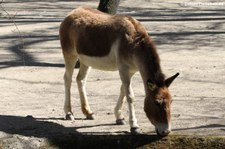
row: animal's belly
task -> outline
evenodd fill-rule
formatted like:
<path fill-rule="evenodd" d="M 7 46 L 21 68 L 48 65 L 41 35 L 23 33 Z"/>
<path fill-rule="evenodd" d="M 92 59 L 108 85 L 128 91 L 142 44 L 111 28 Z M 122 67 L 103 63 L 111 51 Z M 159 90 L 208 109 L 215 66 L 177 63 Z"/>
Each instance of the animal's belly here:
<path fill-rule="evenodd" d="M 102 57 L 95 57 L 83 55 L 79 55 L 79 59 L 81 63 L 85 64 L 86 66 L 90 66 L 95 69 L 103 70 L 108 71 L 114 71 L 118 70 L 117 65 L 116 58 L 115 56 L 110 54 L 110 55 Z"/>

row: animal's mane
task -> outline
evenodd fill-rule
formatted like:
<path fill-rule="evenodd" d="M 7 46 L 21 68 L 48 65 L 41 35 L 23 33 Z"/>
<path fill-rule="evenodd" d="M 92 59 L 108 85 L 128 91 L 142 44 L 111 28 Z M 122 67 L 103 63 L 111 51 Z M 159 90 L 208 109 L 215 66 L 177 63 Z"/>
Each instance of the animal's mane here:
<path fill-rule="evenodd" d="M 149 36 L 144 36 L 142 39 L 140 45 L 141 43 L 142 48 L 148 51 L 146 57 L 148 65 L 149 63 L 148 70 L 150 71 L 149 74 L 151 75 L 149 79 L 150 80 L 154 83 L 159 87 L 165 86 L 164 80 L 165 82 L 165 76 L 162 71 L 161 68 L 160 63 L 160 59 L 158 54 L 154 43 Z"/>

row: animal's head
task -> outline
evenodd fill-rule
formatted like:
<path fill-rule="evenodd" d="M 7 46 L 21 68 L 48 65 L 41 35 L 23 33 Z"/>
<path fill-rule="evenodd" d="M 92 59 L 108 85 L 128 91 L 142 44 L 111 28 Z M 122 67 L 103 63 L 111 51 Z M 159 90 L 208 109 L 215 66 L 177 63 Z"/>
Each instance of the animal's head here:
<path fill-rule="evenodd" d="M 178 73 L 173 76 L 165 80 L 163 84 L 165 85 L 161 86 L 158 86 L 153 82 L 149 80 L 147 83 L 148 89 L 149 89 L 151 93 L 150 95 L 146 97 L 144 107 L 145 112 L 147 116 L 150 121 L 155 127 L 157 134 L 164 136 L 168 135 L 171 131 L 171 107 L 172 99 L 170 94 L 168 88 L 174 80 L 179 74 L 180 73 Z"/>

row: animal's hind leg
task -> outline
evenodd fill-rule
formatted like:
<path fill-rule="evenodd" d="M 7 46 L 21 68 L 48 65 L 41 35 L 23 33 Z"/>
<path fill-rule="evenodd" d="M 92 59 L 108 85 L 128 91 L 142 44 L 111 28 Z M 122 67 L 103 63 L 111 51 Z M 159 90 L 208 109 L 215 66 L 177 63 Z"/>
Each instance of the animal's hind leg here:
<path fill-rule="evenodd" d="M 85 116 L 86 114 L 87 119 L 94 119 L 94 117 L 93 113 L 90 108 L 87 98 L 86 91 L 85 86 L 86 88 L 86 80 L 89 72 L 91 68 L 92 67 L 89 67 L 85 65 L 80 62 L 80 67 L 79 72 L 77 76 L 77 83 L 80 96 L 81 106 L 82 112 L 83 112 Z"/>
<path fill-rule="evenodd" d="M 65 69 L 64 79 L 65 87 L 65 98 L 64 107 L 64 111 L 66 114 L 66 119 L 70 120 L 74 120 L 73 111 L 72 113 L 71 104 L 71 91 L 72 77 L 76 61 L 77 61 L 77 57 L 76 55 L 64 53 Z"/>

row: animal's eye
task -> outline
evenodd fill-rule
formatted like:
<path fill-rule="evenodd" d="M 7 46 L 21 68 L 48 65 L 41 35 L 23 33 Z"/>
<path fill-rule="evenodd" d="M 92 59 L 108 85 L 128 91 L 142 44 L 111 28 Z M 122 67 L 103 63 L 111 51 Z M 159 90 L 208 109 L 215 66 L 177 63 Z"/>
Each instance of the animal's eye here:
<path fill-rule="evenodd" d="M 156 98 L 155 103 L 157 106 L 161 106 L 163 101 L 159 99 L 157 99 Z"/>
<path fill-rule="evenodd" d="M 160 103 L 156 101 L 155 104 L 158 106 L 160 106 Z"/>

